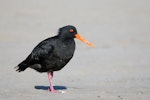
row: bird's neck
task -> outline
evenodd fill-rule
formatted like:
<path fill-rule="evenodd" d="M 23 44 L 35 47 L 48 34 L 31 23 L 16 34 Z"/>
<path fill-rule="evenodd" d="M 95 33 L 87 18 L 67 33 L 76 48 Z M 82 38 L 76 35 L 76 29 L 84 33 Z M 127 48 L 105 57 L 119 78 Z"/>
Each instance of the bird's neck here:
<path fill-rule="evenodd" d="M 73 38 L 71 38 L 59 36 L 59 39 L 63 42 L 73 40 Z"/>

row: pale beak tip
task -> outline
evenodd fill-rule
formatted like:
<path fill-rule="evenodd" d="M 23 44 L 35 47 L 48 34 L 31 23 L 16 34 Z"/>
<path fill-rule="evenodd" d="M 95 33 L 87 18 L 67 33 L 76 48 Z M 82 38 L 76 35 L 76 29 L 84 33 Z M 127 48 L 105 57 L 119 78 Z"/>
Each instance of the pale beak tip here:
<path fill-rule="evenodd" d="M 95 47 L 94 44 L 90 43 L 89 46 L 91 47 Z"/>

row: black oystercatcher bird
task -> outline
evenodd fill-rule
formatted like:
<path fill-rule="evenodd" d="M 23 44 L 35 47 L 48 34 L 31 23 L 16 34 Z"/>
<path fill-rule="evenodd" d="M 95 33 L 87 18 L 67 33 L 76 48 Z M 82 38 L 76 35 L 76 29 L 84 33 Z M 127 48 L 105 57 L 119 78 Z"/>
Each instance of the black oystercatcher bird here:
<path fill-rule="evenodd" d="M 61 70 L 71 59 L 73 57 L 75 48 L 75 43 L 74 38 L 76 38 L 82 41 L 90 46 L 92 46 L 94 45 L 83 38 L 78 34 L 76 29 L 74 26 L 68 25 L 69 26 L 65 26 L 59 29 L 59 31 L 58 35 L 55 36 L 44 40 L 41 42 L 36 46 L 28 57 L 16 67 L 18 72 L 24 71 L 25 69 L 29 67 L 36 70 L 36 71 L 41 72 L 46 72 L 48 73 L 49 83 L 50 81 L 50 86 L 49 91 L 50 91 L 54 93 L 60 92 L 55 90 L 52 83 L 53 73 L 55 71 Z"/>

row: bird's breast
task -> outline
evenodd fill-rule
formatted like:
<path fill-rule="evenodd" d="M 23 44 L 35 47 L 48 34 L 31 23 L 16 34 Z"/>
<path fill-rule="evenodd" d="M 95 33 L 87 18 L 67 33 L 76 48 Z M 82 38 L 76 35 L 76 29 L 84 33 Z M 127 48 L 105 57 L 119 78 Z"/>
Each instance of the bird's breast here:
<path fill-rule="evenodd" d="M 65 59 L 73 58 L 71 57 L 73 56 L 75 49 L 75 44 L 74 39 L 73 41 L 69 41 L 65 42 L 61 43 L 63 42 L 58 42 L 57 48 L 56 46 L 54 51 L 55 53 L 54 54 L 60 58 Z"/>

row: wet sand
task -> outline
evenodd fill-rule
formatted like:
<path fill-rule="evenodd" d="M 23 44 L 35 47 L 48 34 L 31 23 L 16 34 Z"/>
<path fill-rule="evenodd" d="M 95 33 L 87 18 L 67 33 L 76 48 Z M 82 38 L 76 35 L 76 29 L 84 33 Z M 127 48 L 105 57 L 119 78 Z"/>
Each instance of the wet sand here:
<path fill-rule="evenodd" d="M 52 99 L 59 100 L 59 99 L 66 100 L 149 100 L 150 96 L 150 20 L 150 7 L 149 5 L 150 1 L 146 0 L 121 0 L 104 0 L 106 1 L 92 0 L 84 1 L 78 0 L 72 1 L 68 0 L 62 1 L 54 0 L 45 1 L 37 0 L 15 0 L 11 1 L 7 0 L 2 0 L 0 3 L 0 71 L 0 98 L 4 100 L 54 100 Z M 76 51 L 72 60 L 68 63 L 66 67 L 60 71 L 54 73 L 54 80 L 55 88 L 65 91 L 67 92 L 63 94 L 53 94 L 47 91 L 49 84 L 46 72 L 41 74 L 31 69 L 27 69 L 25 72 L 19 73 L 15 72 L 15 66 L 27 57 L 27 56 L 38 43 L 44 39 L 56 35 L 58 28 L 68 24 L 76 26 L 79 34 L 95 44 L 95 48 L 91 48 L 77 40 L 76 41 Z"/>

